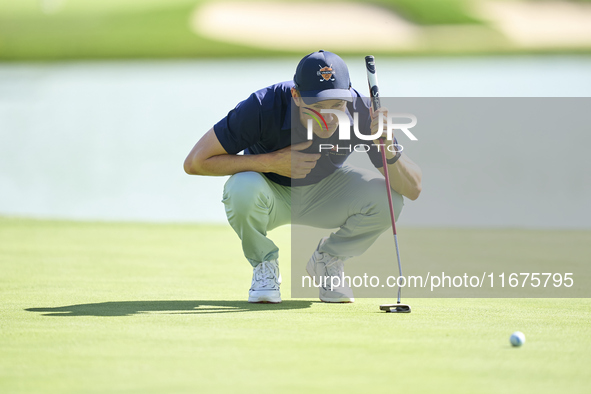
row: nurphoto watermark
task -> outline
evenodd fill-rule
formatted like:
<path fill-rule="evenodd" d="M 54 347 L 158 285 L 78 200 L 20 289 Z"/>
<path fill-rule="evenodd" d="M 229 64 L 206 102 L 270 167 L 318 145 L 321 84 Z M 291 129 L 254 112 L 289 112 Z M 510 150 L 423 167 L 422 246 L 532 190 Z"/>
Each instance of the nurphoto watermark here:
<path fill-rule="evenodd" d="M 336 116 L 338 120 L 338 130 L 339 140 L 344 141 L 351 140 L 351 121 L 346 112 L 334 109 L 321 109 L 320 112 L 307 107 L 305 108 L 312 112 L 307 114 L 312 118 L 307 119 L 307 139 L 312 140 L 314 135 L 313 128 L 314 121 L 322 128 L 323 126 L 328 128 L 327 123 L 322 114 L 332 114 Z M 417 118 L 414 114 L 406 113 L 396 113 L 388 116 L 384 120 L 384 114 L 379 111 L 378 118 L 379 124 L 383 125 L 385 120 L 386 125 L 385 132 L 386 130 L 388 140 L 393 140 L 394 130 L 401 130 L 410 140 L 414 141 L 418 140 L 413 133 L 408 130 L 417 125 Z M 326 150 L 334 150 L 338 151 L 342 150 L 350 152 L 368 152 L 372 146 L 377 147 L 378 153 L 385 144 L 373 144 L 340 145 L 328 144 L 319 144 L 319 152 Z M 373 141 L 381 137 L 384 131 L 383 129 L 379 129 L 373 134 L 362 134 L 359 129 L 359 112 L 353 112 L 353 132 L 355 136 L 364 141 Z M 405 147 L 397 143 L 385 146 L 384 148 L 393 153 L 401 152 Z M 409 119 L 410 123 L 395 123 L 395 119 Z"/>

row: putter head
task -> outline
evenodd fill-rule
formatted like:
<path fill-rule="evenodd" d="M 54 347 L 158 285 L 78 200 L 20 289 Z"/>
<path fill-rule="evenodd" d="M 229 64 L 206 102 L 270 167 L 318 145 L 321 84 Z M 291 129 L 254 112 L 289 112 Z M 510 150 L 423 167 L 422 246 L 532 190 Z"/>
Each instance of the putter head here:
<path fill-rule="evenodd" d="M 380 310 L 386 311 L 388 313 L 410 313 L 411 309 L 410 305 L 404 304 L 400 304 L 396 303 L 398 304 L 384 304 L 380 305 Z"/>

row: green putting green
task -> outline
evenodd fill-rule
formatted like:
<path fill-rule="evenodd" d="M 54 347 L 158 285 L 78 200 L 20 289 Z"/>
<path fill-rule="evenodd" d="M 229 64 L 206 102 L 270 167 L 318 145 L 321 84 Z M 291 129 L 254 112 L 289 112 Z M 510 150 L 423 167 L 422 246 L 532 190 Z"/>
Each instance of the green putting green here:
<path fill-rule="evenodd" d="M 246 302 L 252 271 L 241 255 L 239 241 L 229 226 L 66 222 L 0 218 L 0 393 L 95 393 L 118 392 L 157 393 L 219 393 L 223 392 L 294 393 L 316 390 L 347 393 L 370 392 L 505 393 L 587 393 L 591 383 L 591 299 L 407 299 L 414 312 L 401 315 L 380 313 L 377 304 L 393 300 L 358 299 L 354 304 L 324 304 L 315 299 L 289 299 L 290 233 L 286 226 L 271 233 L 283 252 L 280 259 L 284 280 L 282 305 L 254 305 Z M 418 253 L 420 229 L 406 231 L 405 256 Z M 462 247 L 461 232 L 440 230 L 440 240 Z M 524 331 L 527 341 L 522 348 L 512 348 L 508 342 L 512 331 Z M 589 243 L 590 232 L 580 231 L 578 239 Z M 520 237 L 535 237 L 537 232 L 522 230 Z M 574 248 L 565 241 L 556 247 Z"/>

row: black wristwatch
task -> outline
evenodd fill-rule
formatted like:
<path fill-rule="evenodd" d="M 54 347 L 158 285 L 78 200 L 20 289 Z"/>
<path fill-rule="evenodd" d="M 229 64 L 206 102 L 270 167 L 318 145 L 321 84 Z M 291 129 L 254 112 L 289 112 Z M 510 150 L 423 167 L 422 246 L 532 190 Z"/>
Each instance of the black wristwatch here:
<path fill-rule="evenodd" d="M 401 155 L 401 151 L 396 151 L 396 155 L 395 156 L 391 158 L 386 160 L 387 164 L 390 165 L 395 163 L 399 159 Z"/>

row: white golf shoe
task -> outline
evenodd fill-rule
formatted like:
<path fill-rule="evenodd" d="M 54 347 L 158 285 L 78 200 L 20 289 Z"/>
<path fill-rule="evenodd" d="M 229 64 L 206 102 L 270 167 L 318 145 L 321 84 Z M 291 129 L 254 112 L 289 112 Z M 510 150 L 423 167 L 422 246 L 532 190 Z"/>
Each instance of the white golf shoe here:
<path fill-rule="evenodd" d="M 279 269 L 277 260 L 260 262 L 253 270 L 253 274 L 251 287 L 249 291 L 249 295 L 248 302 L 253 303 L 281 303 L 280 287 L 281 281 L 281 275 Z"/>
<path fill-rule="evenodd" d="M 329 238 L 325 236 L 320 242 L 316 250 L 307 264 L 306 270 L 313 280 L 315 286 L 319 286 L 319 297 L 321 301 L 333 303 L 349 303 L 354 302 L 354 297 L 351 289 L 344 277 L 344 262 L 337 257 L 319 251 L 320 246 Z"/>

